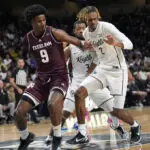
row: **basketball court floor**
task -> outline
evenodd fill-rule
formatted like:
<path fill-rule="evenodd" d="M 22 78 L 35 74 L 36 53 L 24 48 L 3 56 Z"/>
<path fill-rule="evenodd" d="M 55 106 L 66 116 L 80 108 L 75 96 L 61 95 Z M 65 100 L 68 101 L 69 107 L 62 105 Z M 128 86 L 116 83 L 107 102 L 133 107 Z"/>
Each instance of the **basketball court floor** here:
<path fill-rule="evenodd" d="M 86 122 L 88 123 L 88 130 L 91 135 L 91 139 L 89 144 L 85 146 L 78 149 L 85 150 L 150 150 L 150 107 L 147 107 L 143 108 L 131 108 L 127 110 L 134 116 L 137 121 L 139 121 L 142 127 L 142 139 L 140 143 L 134 144 L 136 143 L 131 143 L 129 139 L 122 139 L 118 133 L 113 130 L 109 128 L 107 121 L 108 115 L 107 117 L 107 113 L 103 112 L 95 112 L 90 114 L 90 121 Z M 8 125 L 0 125 L 0 150 L 16 150 L 18 146 L 18 142 L 19 136 L 18 132 L 14 124 L 10 124 Z M 44 141 L 49 132 L 50 128 L 50 123 L 48 120 L 44 120 L 39 124 L 35 124 L 29 123 L 29 130 L 34 133 L 36 134 L 36 138 L 34 142 L 30 144 L 29 148 L 27 149 L 32 150 L 45 150 L 50 149 L 49 147 L 45 145 Z M 62 145 L 62 149 L 69 150 L 69 149 L 73 149 L 73 147 L 66 147 L 65 142 L 68 139 L 76 133 L 76 131 L 72 128 L 75 121 L 73 118 L 69 118 L 71 119 L 68 119 L 65 126 L 62 131 L 64 136 L 63 139 Z M 130 129 L 128 125 L 122 122 L 121 122 L 126 130 L 127 131 L 131 130 Z"/>

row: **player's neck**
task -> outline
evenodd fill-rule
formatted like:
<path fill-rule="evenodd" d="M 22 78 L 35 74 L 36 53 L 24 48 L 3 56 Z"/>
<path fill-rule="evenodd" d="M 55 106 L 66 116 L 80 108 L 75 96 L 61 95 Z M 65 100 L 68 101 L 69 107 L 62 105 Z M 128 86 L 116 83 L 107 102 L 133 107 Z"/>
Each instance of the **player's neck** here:
<path fill-rule="evenodd" d="M 41 33 L 41 31 L 35 30 L 33 28 L 33 35 L 38 38 L 42 37 L 45 32 L 46 28 L 45 27 L 45 31 L 44 29 Z"/>
<path fill-rule="evenodd" d="M 90 28 L 89 26 L 89 32 L 93 32 L 97 29 L 98 23 L 95 28 Z"/>
<path fill-rule="evenodd" d="M 33 35 L 38 38 L 39 38 L 44 34 L 44 30 L 43 32 L 40 32 L 33 30 Z"/>

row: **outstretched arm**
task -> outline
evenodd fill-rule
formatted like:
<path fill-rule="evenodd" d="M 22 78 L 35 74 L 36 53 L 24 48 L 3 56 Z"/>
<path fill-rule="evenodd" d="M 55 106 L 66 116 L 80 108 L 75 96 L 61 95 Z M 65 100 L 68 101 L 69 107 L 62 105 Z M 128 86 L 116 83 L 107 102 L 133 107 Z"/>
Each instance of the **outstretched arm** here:
<path fill-rule="evenodd" d="M 121 47 L 122 49 L 126 49 L 131 50 L 133 48 L 133 44 L 132 43 L 127 36 L 126 36 L 116 28 L 113 24 L 109 23 L 106 23 L 104 27 L 104 29 L 107 34 L 107 40 L 104 40 L 105 42 L 111 45 Z"/>
<path fill-rule="evenodd" d="M 77 46 L 81 48 L 90 49 L 92 49 L 92 44 L 90 42 L 86 41 L 82 41 L 75 37 L 69 35 L 69 34 L 62 30 L 58 29 L 52 28 L 52 32 L 55 37 L 58 41 L 71 43 L 72 44 Z"/>

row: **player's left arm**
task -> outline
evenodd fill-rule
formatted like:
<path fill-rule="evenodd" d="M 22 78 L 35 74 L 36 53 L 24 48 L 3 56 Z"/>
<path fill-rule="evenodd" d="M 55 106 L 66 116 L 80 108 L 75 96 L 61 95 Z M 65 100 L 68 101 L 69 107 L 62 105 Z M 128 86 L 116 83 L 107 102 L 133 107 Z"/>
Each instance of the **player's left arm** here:
<path fill-rule="evenodd" d="M 56 39 L 61 42 L 67 42 L 77 46 L 81 48 L 88 49 L 92 49 L 92 44 L 88 41 L 83 41 L 78 39 L 78 38 L 71 36 L 63 30 L 54 28 L 52 28 L 52 32 Z"/>
<path fill-rule="evenodd" d="M 93 55 L 93 60 L 90 66 L 89 67 L 88 71 L 87 72 L 87 76 L 93 72 L 93 71 L 99 63 L 97 62 L 99 62 L 98 59 L 96 52 L 94 52 Z"/>
<path fill-rule="evenodd" d="M 104 41 L 109 44 L 115 46 L 121 47 L 123 49 L 127 49 L 129 50 L 133 49 L 133 45 L 129 38 L 126 36 L 116 28 L 113 24 L 109 23 L 106 23 L 106 26 L 104 27 L 106 31 L 107 35 L 107 39 L 105 40 Z"/>
<path fill-rule="evenodd" d="M 95 63 L 91 63 L 91 64 L 87 72 L 86 76 L 90 75 L 93 71 L 97 65 Z"/>

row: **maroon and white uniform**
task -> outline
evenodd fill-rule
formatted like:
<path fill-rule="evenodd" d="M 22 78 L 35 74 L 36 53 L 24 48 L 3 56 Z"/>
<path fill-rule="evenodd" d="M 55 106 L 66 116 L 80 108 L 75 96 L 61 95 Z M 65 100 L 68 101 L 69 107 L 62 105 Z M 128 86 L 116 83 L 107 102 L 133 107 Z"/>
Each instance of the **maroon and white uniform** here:
<path fill-rule="evenodd" d="M 23 45 L 23 49 L 28 51 L 34 58 L 36 62 L 37 66 L 37 77 L 33 83 L 29 84 L 29 85 L 26 89 L 23 95 L 28 97 L 33 100 L 33 102 L 37 105 L 42 101 L 43 101 L 47 100 L 50 92 L 51 91 L 55 89 L 59 90 L 65 97 L 68 86 L 68 74 L 66 66 L 63 48 L 62 42 L 58 42 L 53 35 L 50 26 L 47 26 L 44 33 L 42 37 L 38 38 L 34 35 L 33 31 L 30 31 L 25 37 Z"/>

